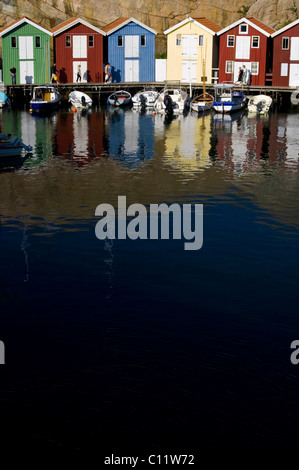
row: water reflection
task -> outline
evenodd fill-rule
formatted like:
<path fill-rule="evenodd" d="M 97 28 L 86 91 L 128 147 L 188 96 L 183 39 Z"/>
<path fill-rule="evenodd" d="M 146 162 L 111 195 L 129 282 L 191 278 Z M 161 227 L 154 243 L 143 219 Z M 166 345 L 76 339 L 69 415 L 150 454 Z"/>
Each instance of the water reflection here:
<path fill-rule="evenodd" d="M 108 118 L 107 130 L 108 132 L 108 148 L 109 158 L 122 164 L 131 169 L 137 167 L 143 162 L 152 159 L 155 153 L 154 146 L 154 124 L 155 120 L 151 111 L 145 112 L 141 112 L 137 110 L 117 108 L 110 107 L 107 114 Z"/>
<path fill-rule="evenodd" d="M 34 116 L 25 111 L 10 111 L 0 115 L 1 130 L 21 137 L 23 141 L 33 147 L 32 155 L 27 160 L 11 161 L 11 168 L 16 169 L 37 170 L 49 164 L 53 157 L 68 161 L 80 168 L 88 167 L 104 157 L 128 170 L 142 167 L 145 163 L 158 157 L 167 169 L 184 177 L 187 182 L 196 177 L 197 173 L 215 165 L 219 165 L 239 176 L 245 173 L 254 171 L 268 161 L 280 165 L 289 170 L 298 170 L 298 144 L 297 129 L 298 113 L 274 114 L 259 116 L 242 111 L 231 115 L 223 115 L 212 113 L 198 116 L 194 114 L 174 116 L 170 118 L 147 111 L 143 112 L 130 109 L 109 108 L 102 111 L 97 110 L 79 111 L 75 113 L 68 110 L 55 113 L 50 116 Z"/>

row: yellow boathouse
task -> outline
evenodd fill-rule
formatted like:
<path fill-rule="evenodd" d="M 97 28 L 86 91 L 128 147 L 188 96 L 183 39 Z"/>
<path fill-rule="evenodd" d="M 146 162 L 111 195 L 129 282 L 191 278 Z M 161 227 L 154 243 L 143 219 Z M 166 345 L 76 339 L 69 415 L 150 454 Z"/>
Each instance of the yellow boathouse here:
<path fill-rule="evenodd" d="M 219 25 L 206 18 L 194 18 L 188 17 L 188 18 L 166 30 L 164 33 L 167 37 L 167 61 L 166 80 L 178 80 L 188 83 L 202 83 L 204 79 L 203 71 L 205 71 L 206 83 L 215 83 L 218 69 L 218 38 L 216 33 L 222 29 Z"/>

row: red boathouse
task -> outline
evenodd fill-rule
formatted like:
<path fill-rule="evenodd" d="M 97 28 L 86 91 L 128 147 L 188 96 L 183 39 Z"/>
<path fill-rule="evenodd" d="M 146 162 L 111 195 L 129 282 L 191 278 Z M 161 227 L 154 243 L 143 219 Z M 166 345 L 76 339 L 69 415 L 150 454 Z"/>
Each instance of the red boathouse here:
<path fill-rule="evenodd" d="M 284 86 L 299 87 L 299 19 L 296 20 L 272 34 L 273 42 L 273 86 Z"/>
<path fill-rule="evenodd" d="M 58 81 L 61 83 L 69 83 L 76 82 L 78 69 L 81 69 L 81 82 L 103 82 L 103 37 L 106 33 L 90 24 L 79 18 L 72 18 L 53 28 L 51 31 L 54 37 L 54 47 L 56 62 L 56 67 L 58 71 Z"/>
<path fill-rule="evenodd" d="M 220 37 L 219 46 L 219 84 L 225 81 L 232 82 L 237 82 L 238 78 L 239 68 L 245 65 L 246 69 L 250 71 L 250 84 L 262 86 L 266 84 L 266 73 L 271 71 L 272 54 L 271 53 L 271 34 L 276 31 L 255 18 L 251 17 L 249 18 L 243 18 L 223 29 L 216 34 Z"/>

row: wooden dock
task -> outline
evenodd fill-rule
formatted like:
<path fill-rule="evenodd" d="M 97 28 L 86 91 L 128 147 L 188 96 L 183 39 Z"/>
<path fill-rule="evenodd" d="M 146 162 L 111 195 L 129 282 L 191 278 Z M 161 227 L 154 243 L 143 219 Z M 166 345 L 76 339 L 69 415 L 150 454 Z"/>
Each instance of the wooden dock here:
<path fill-rule="evenodd" d="M 191 89 L 192 96 L 202 93 L 203 83 L 195 83 L 189 84 L 176 81 L 168 82 L 141 82 L 105 83 L 77 83 L 55 84 L 55 86 L 61 94 L 63 100 L 67 100 L 69 93 L 75 89 L 84 92 L 91 96 L 95 103 L 106 103 L 108 96 L 112 93 L 119 90 L 127 90 L 133 95 L 137 92 L 146 88 L 156 88 L 158 91 L 163 89 L 166 84 L 171 85 L 175 84 L 180 86 L 190 92 Z M 270 96 L 277 101 L 289 101 L 290 95 L 298 88 L 294 87 L 253 86 L 246 86 L 240 85 L 235 88 L 243 91 L 247 95 L 265 94 Z M 29 102 L 32 96 L 34 87 L 43 84 L 20 84 L 18 85 L 4 85 L 7 93 L 13 103 L 24 103 Z M 214 91 L 214 85 L 206 84 L 206 90 L 211 93 Z"/>

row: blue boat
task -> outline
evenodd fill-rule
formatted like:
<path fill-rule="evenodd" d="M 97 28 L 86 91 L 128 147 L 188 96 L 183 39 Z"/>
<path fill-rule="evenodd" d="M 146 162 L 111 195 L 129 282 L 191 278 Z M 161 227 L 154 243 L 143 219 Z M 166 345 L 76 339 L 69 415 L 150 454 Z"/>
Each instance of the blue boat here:
<path fill-rule="evenodd" d="M 54 86 L 44 85 L 46 86 L 42 86 L 34 87 L 32 100 L 30 102 L 30 107 L 32 112 L 37 112 L 44 113 L 51 112 L 59 107 L 61 99 L 60 93 L 56 90 Z"/>
<path fill-rule="evenodd" d="M 4 93 L 0 91 L 0 108 L 4 107 L 5 105 L 9 106 L 10 105 L 10 101 L 7 95 Z"/>
<path fill-rule="evenodd" d="M 234 85 L 230 83 L 228 84 L 223 83 L 215 85 L 215 99 L 213 103 L 213 107 L 217 113 L 229 113 L 240 110 L 245 107 L 247 100 L 246 96 L 242 92 L 238 91 L 234 91 Z"/>

